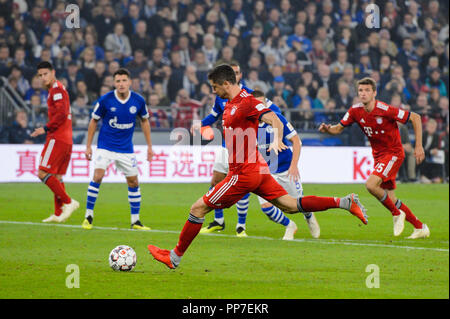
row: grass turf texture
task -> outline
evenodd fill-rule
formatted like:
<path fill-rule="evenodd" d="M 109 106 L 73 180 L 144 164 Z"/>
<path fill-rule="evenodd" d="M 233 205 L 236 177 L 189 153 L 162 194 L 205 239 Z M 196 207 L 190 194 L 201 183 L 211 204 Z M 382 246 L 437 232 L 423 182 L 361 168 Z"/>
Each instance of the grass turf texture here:
<path fill-rule="evenodd" d="M 188 250 L 177 270 L 173 271 L 152 259 L 146 248 L 149 243 L 171 250 L 177 242 L 179 234 L 188 216 L 190 205 L 208 190 L 207 184 L 142 184 L 141 221 L 153 231 L 130 231 L 130 217 L 126 184 L 102 184 L 95 210 L 94 229 L 87 231 L 79 227 L 84 218 L 87 184 L 67 184 L 68 193 L 79 201 L 81 206 L 63 226 L 51 226 L 40 222 L 53 211 L 53 196 L 42 183 L 27 184 L 0 184 L 0 253 L 3 265 L 0 269 L 0 298 L 237 298 L 287 298 L 449 298 L 449 185 L 401 184 L 396 193 L 431 230 L 431 237 L 424 240 L 407 240 L 413 229 L 406 221 L 404 233 L 399 237 L 392 236 L 392 217 L 381 204 L 368 194 L 363 185 L 304 185 L 305 193 L 324 196 L 343 196 L 351 192 L 358 193 L 363 204 L 368 208 L 369 224 L 365 226 L 347 212 L 336 209 L 316 214 L 321 227 L 321 239 L 312 239 L 301 214 L 289 215 L 299 226 L 295 242 L 281 241 L 285 228 L 272 222 L 261 212 L 255 195 L 251 195 L 247 226 L 248 238 L 235 238 L 236 210 L 235 206 L 225 211 L 226 229 L 218 235 L 199 235 Z M 107 259 L 110 250 L 121 243 L 134 247 L 137 254 L 137 267 L 130 273 L 115 272 L 109 268 Z M 80 271 L 80 289 L 67 289 L 66 284 L 66 267 L 70 264 L 78 264 Z M 380 288 L 366 288 L 366 278 L 371 274 L 365 270 L 368 264 L 377 264 L 380 270 Z M 206 218 L 205 226 L 214 218 L 212 211 Z"/>

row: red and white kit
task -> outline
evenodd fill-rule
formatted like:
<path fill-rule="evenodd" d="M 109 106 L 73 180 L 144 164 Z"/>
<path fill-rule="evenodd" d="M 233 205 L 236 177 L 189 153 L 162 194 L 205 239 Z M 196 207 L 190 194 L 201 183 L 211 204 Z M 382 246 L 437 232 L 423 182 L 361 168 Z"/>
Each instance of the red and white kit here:
<path fill-rule="evenodd" d="M 257 133 L 259 121 L 262 115 L 271 111 L 258 100 L 244 90 L 242 90 L 237 96 L 226 104 L 223 114 L 223 126 L 225 142 L 229 156 L 229 172 L 225 179 L 220 182 L 207 193 L 203 197 L 204 202 L 211 208 L 227 208 L 233 205 L 249 192 L 252 192 L 269 201 L 287 194 L 287 193 L 273 178 L 265 161 L 257 149 Z"/>
<path fill-rule="evenodd" d="M 379 176 L 383 181 L 381 185 L 383 189 L 396 189 L 396 177 L 398 172 L 405 157 L 398 128 L 397 121 L 406 124 L 410 116 L 410 112 L 401 108 L 397 108 L 376 100 L 374 109 L 370 112 L 365 111 L 363 103 L 356 104 L 351 107 L 340 122 L 344 126 L 348 126 L 355 122 L 359 125 L 370 142 L 374 159 L 374 170 L 372 174 Z"/>
<path fill-rule="evenodd" d="M 64 86 L 58 81 L 56 81 L 50 89 L 47 100 L 49 121 L 46 126 L 48 130 L 45 144 L 40 158 L 39 169 L 52 174 L 59 174 L 64 175 L 69 164 L 72 150 L 72 126 L 70 102 L 68 93 Z"/>

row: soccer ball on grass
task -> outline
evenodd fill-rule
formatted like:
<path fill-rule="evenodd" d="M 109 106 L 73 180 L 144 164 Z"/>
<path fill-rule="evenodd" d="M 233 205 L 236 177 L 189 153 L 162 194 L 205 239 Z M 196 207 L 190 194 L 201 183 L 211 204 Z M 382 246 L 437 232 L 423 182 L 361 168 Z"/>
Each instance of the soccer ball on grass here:
<path fill-rule="evenodd" d="M 116 247 L 110 252 L 109 259 L 109 263 L 111 268 L 116 271 L 131 271 L 136 265 L 137 257 L 135 251 L 130 247 L 125 245 L 121 245 Z"/>

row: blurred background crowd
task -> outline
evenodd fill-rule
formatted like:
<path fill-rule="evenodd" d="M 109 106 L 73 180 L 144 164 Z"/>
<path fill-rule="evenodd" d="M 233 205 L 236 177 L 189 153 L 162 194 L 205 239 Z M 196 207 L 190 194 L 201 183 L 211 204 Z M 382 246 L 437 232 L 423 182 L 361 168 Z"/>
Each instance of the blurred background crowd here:
<path fill-rule="evenodd" d="M 81 0 L 75 1 L 41 0 L 0 0 L 0 80 L 0 86 L 7 86 L 18 93 L 16 99 L 26 105 L 0 121 L 0 143 L 42 143 L 29 137 L 32 128 L 46 122 L 46 91 L 42 89 L 34 67 L 41 60 L 51 61 L 56 68 L 57 78 L 68 88 L 74 119 L 74 130 L 86 130 L 95 100 L 113 88 L 112 74 L 121 66 L 129 69 L 132 76 L 132 88 L 146 99 L 150 112 L 152 129 L 166 131 L 176 127 L 189 128 L 193 120 L 200 119 L 210 111 L 215 98 L 207 81 L 207 73 L 213 66 L 224 63 L 239 63 L 244 84 L 253 89 L 260 89 L 279 107 L 301 135 L 305 132 L 304 145 L 367 145 L 367 140 L 356 125 L 340 138 L 316 138 L 318 124 L 322 122 L 338 122 L 348 108 L 357 101 L 355 81 L 369 75 L 378 82 L 378 98 L 389 104 L 417 112 L 422 116 L 424 131 L 424 145 L 428 160 L 419 168 L 414 166 L 412 131 L 408 125 L 400 127 L 407 160 L 400 178 L 406 181 L 439 182 L 448 179 L 449 85 L 449 40 L 448 1 L 286 0 L 233 0 L 225 1 L 203 0 Z M 368 28 L 366 7 L 373 2 L 379 7 L 379 27 Z M 74 28 L 66 9 L 71 2 L 79 7 L 79 24 Z M 0 111 L 3 106 L 0 97 Z"/>

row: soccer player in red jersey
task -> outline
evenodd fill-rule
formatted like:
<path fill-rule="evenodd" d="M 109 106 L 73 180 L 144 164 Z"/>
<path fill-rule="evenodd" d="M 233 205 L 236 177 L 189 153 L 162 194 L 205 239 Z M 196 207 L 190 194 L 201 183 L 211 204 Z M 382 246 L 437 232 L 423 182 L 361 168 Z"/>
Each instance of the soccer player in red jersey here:
<path fill-rule="evenodd" d="M 395 196 L 396 180 L 397 173 L 405 157 L 400 137 L 397 121 L 406 124 L 409 119 L 412 123 L 415 135 L 415 148 L 414 153 L 417 164 L 421 163 L 425 157 L 424 150 L 422 146 L 422 127 L 420 115 L 388 105 L 375 99 L 376 95 L 376 82 L 371 78 L 362 78 L 357 84 L 358 96 L 361 102 L 352 106 L 344 116 L 340 123 L 333 125 L 322 123 L 319 128 L 320 132 L 336 135 L 342 133 L 344 128 L 356 122 L 368 138 L 370 142 L 374 159 L 374 169 L 366 182 L 366 189 L 383 204 L 393 215 L 394 231 L 394 236 L 398 236 L 403 232 L 405 219 L 415 227 L 414 232 L 408 238 L 412 239 L 428 237 L 430 233 L 429 228 L 419 220 L 403 202 Z"/>
<path fill-rule="evenodd" d="M 70 198 L 66 192 L 62 177 L 66 172 L 71 157 L 72 147 L 72 125 L 70 104 L 68 92 L 60 82 L 55 78 L 55 71 L 51 63 L 44 61 L 39 63 L 37 67 L 38 75 L 41 80 L 43 85 L 49 92 L 47 101 L 49 122 L 44 126 L 35 129 L 31 136 L 34 137 L 47 133 L 46 140 L 40 159 L 38 174 L 39 179 L 46 184 L 54 194 L 55 213 L 42 222 L 63 222 L 67 220 L 73 212 L 79 207 L 79 203 L 75 200 Z"/>
<path fill-rule="evenodd" d="M 270 173 L 269 167 L 257 148 L 257 135 L 258 125 L 261 120 L 274 128 L 275 139 L 268 149 L 277 153 L 288 147 L 282 142 L 283 134 L 278 132 L 283 132 L 283 124 L 275 114 L 261 102 L 240 88 L 236 81 L 235 71 L 228 65 L 219 65 L 211 71 L 208 77 L 215 94 L 228 100 L 223 113 L 223 127 L 226 146 L 229 152 L 229 171 L 226 177 L 192 205 L 189 217 L 181 232 L 178 243 L 174 249 L 170 250 L 161 249 L 153 245 L 148 245 L 148 249 L 155 259 L 163 263 L 168 267 L 173 269 L 177 267 L 183 255 L 200 230 L 206 214 L 216 208 L 227 208 L 232 206 L 246 194 L 252 192 L 260 196 L 287 213 L 310 212 L 323 211 L 332 208 L 344 208 L 357 217 L 365 224 L 367 223 L 364 207 L 360 203 L 356 194 L 351 194 L 342 198 L 307 196 L 298 199 L 288 195 L 285 189 L 276 182 Z"/>

